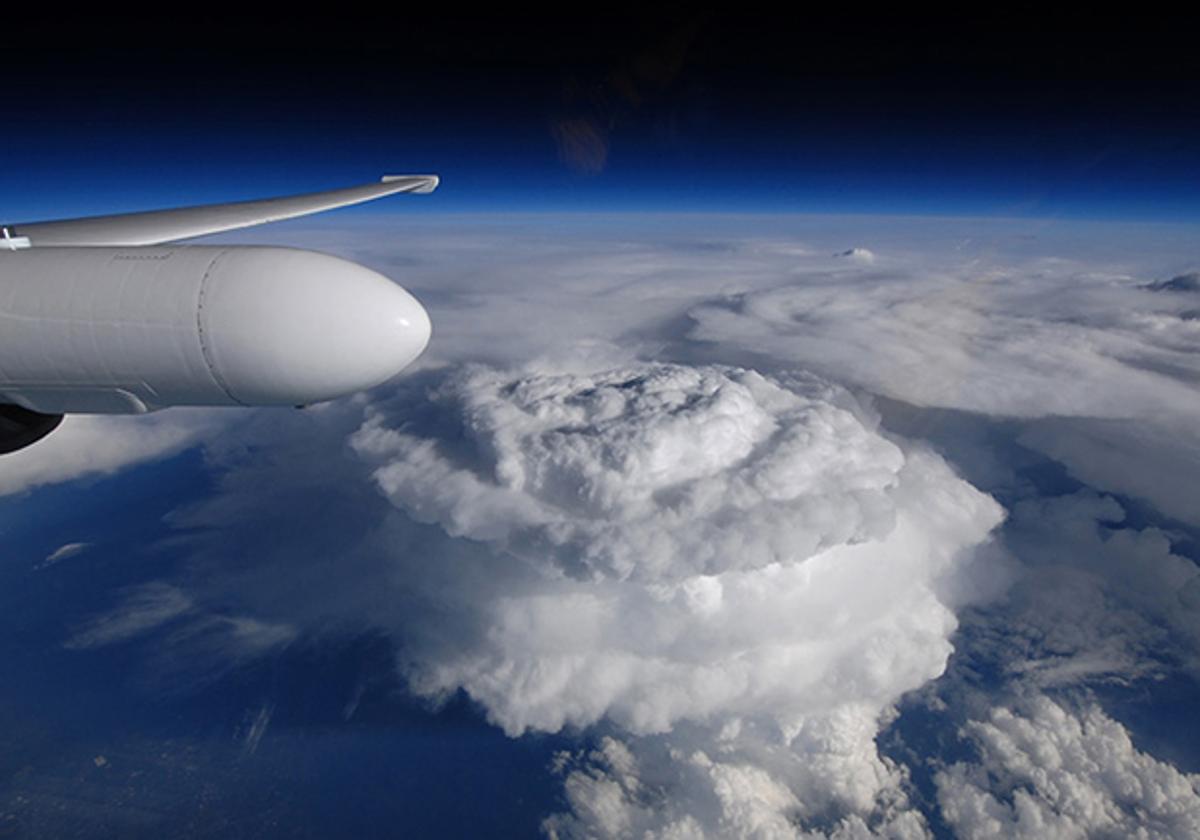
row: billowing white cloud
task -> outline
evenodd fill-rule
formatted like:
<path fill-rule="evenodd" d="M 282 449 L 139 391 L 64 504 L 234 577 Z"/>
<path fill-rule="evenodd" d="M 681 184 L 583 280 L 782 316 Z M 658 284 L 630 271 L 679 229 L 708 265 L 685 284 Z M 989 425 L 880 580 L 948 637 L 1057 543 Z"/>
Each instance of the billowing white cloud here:
<path fill-rule="evenodd" d="M 791 790 L 760 768 L 751 765 L 715 763 L 702 752 L 669 756 L 674 784 L 668 790 L 642 778 L 643 769 L 637 757 L 620 741 L 606 736 L 597 748 L 579 756 L 560 755 L 557 769 L 564 777 L 564 792 L 570 811 L 548 817 L 542 825 L 546 834 L 555 840 L 571 837 L 705 837 L 707 829 L 719 829 L 723 836 L 753 838 L 794 837 L 800 804 Z"/>
<path fill-rule="evenodd" d="M 1131 837 L 1180 840 L 1200 836 L 1200 776 L 1183 773 L 1135 748 L 1126 729 L 1091 703 L 1076 713 L 1044 696 L 1036 694 L 1013 707 L 996 707 L 986 720 L 968 722 L 963 733 L 976 745 L 979 761 L 957 763 L 936 774 L 938 800 L 945 820 L 958 836 L 971 840 L 993 838 Z"/>
<path fill-rule="evenodd" d="M 635 740 L 604 748 L 640 757 L 644 737 L 667 736 L 679 784 L 702 778 L 723 817 L 677 805 L 678 827 L 770 833 L 832 813 L 880 824 L 901 791 L 901 774 L 878 756 L 873 738 L 899 696 L 943 672 L 956 622 L 946 596 L 948 580 L 965 573 L 972 551 L 1001 519 L 1000 506 L 956 476 L 937 455 L 881 436 L 872 417 L 843 390 L 809 376 L 769 377 L 734 368 L 647 364 L 594 373 L 511 372 L 475 367 L 450 376 L 433 391 L 436 418 L 405 400 L 378 406 L 351 441 L 390 501 L 410 515 L 488 548 L 498 569 L 520 561 L 535 573 L 515 581 L 502 575 L 471 603 L 485 632 L 459 648 L 406 649 L 411 685 L 432 697 L 464 688 L 511 735 L 612 721 Z M 558 817 L 556 832 L 578 820 L 600 820 L 614 835 L 646 820 L 620 798 L 628 784 L 581 769 L 566 776 L 568 786 L 589 790 L 589 813 Z"/>
<path fill-rule="evenodd" d="M 763 748 L 754 753 L 738 754 L 731 745 L 737 734 L 711 743 L 708 751 L 637 743 L 636 751 L 614 737 L 605 736 L 595 749 L 558 755 L 554 769 L 562 778 L 567 810 L 547 817 L 542 830 L 554 840 L 591 837 L 700 838 L 768 838 L 820 840 L 884 837 L 896 840 L 922 840 L 931 836 L 924 816 L 914 808 L 906 792 L 907 778 L 901 768 L 876 756 L 870 735 L 861 743 L 866 753 L 853 759 L 843 755 L 840 765 L 821 753 Z M 846 771 L 870 774 L 870 796 L 848 813 L 844 803 L 831 802 L 827 790 L 831 779 Z"/>
<path fill-rule="evenodd" d="M 427 440 L 390 427 L 379 414 L 353 438 L 357 450 L 383 462 L 374 475 L 391 499 L 418 519 L 442 524 L 449 534 L 493 542 L 549 572 L 582 578 L 657 581 L 798 561 L 833 546 L 883 537 L 893 528 L 896 504 L 893 498 L 904 459 L 901 449 L 864 425 L 847 393 L 807 376 L 776 383 L 750 370 L 651 365 L 592 374 L 531 375 L 517 379 L 499 371 L 479 367 L 449 381 L 434 396 L 456 429 L 461 425 L 465 441 Z"/>

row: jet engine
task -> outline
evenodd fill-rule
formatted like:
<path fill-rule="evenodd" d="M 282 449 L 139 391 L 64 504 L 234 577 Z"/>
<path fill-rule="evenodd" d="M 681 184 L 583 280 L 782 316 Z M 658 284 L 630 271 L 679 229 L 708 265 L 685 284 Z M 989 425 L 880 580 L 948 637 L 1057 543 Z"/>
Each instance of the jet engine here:
<path fill-rule="evenodd" d="M 0 455 L 16 451 L 39 441 L 59 426 L 63 419 L 63 414 L 43 414 L 15 405 L 0 404 Z"/>
<path fill-rule="evenodd" d="M 293 406 L 325 401 L 379 385 L 416 360 L 429 341 L 431 328 L 427 312 L 411 294 L 384 276 L 347 260 L 306 250 L 255 246 L 178 245 L 180 240 L 311 214 L 399 193 L 429 193 L 438 186 L 437 175 L 385 176 L 377 183 L 282 198 L 0 226 L 0 454 L 26 447 L 54 431 L 66 413 L 137 414 L 174 406 Z"/>

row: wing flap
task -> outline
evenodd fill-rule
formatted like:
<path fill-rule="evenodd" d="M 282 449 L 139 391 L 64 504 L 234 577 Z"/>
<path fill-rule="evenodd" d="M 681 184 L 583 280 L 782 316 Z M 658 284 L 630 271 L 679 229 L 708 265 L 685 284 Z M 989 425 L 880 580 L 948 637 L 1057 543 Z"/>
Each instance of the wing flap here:
<path fill-rule="evenodd" d="M 268 199 L 52 221 L 6 225 L 6 235 L 27 238 L 30 246 L 138 246 L 159 244 L 293 218 L 360 203 L 398 193 L 430 193 L 438 186 L 438 177 L 434 175 L 389 175 L 374 183 L 334 190 Z"/>

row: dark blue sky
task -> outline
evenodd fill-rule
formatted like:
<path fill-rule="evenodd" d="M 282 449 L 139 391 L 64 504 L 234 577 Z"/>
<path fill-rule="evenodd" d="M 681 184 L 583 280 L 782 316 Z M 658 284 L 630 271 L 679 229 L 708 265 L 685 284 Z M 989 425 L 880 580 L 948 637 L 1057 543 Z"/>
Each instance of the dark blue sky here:
<path fill-rule="evenodd" d="M 419 210 L 620 209 L 961 213 L 1196 220 L 1200 213 L 1200 65 L 1183 22 L 1014 9 L 943 16 L 806 13 L 803 26 L 738 10 L 665 7 L 650 12 L 453 17 L 434 13 L 327 13 L 192 18 L 96 16 L 63 21 L 33 12 L 14 23 L 2 63 L 11 100 L 0 137 L 6 167 L 0 215 L 15 221 L 339 186 L 389 171 L 438 172 L 445 188 Z"/>

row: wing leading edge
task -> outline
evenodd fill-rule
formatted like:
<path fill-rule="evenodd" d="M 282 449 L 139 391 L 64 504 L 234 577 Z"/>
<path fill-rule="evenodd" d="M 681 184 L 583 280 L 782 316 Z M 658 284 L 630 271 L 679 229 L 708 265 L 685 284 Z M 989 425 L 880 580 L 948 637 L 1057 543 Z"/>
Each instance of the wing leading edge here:
<path fill-rule="evenodd" d="M 438 186 L 437 175 L 391 175 L 382 177 L 380 182 L 327 191 L 268 199 L 52 221 L 8 225 L 4 227 L 4 240 L 28 246 L 139 246 L 160 244 L 302 216 L 360 203 L 398 193 L 430 193 Z"/>

